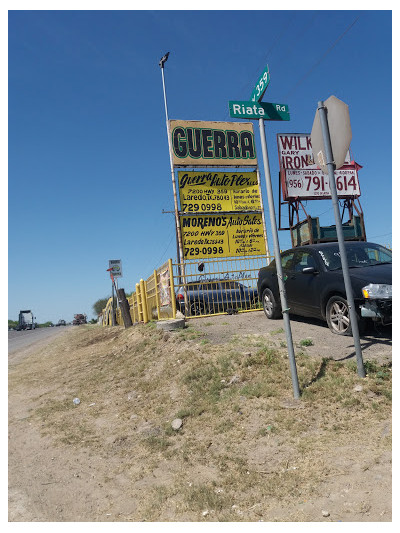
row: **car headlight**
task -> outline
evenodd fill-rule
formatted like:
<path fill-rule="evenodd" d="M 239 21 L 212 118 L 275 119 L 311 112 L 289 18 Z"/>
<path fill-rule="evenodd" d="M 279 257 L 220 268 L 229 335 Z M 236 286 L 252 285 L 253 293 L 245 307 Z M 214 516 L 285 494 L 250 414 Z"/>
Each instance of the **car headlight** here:
<path fill-rule="evenodd" d="M 386 284 L 370 284 L 362 288 L 363 296 L 367 299 L 392 299 L 392 285 Z"/>

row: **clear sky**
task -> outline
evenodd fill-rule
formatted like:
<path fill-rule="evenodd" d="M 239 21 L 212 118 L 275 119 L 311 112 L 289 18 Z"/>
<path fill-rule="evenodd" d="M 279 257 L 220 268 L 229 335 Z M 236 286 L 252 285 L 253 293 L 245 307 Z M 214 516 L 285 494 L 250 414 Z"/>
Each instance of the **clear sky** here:
<path fill-rule="evenodd" d="M 122 259 L 123 277 L 118 284 L 128 292 L 170 257 L 176 258 L 174 215 L 161 212 L 174 209 L 161 77 L 158 62 L 166 51 L 171 53 L 164 67 L 170 119 L 229 121 L 228 100 L 248 100 L 254 85 L 266 64 L 270 67 L 271 81 L 262 101 L 289 104 L 291 122 L 266 122 L 267 140 L 275 202 L 278 213 L 278 170 L 277 133 L 310 133 L 318 101 L 334 95 L 349 105 L 353 137 L 351 145 L 352 156 L 363 168 L 358 172 L 368 240 L 384 244 L 392 243 L 392 15 L 390 11 L 266 11 L 122 11 L 21 11 L 9 11 L 8 30 L 8 174 L 8 243 L 9 319 L 17 319 L 20 308 L 33 309 L 38 322 L 72 320 L 75 312 L 93 316 L 92 303 L 112 292 L 107 271 L 109 259 Z M 308 214 L 320 217 L 321 224 L 335 224 L 331 200 L 307 202 Z M 267 202 L 257 121 L 254 123 L 265 208 Z M 288 230 L 279 232 L 281 249 L 292 247 Z M 266 212 L 267 232 L 272 252 L 269 216 Z"/>

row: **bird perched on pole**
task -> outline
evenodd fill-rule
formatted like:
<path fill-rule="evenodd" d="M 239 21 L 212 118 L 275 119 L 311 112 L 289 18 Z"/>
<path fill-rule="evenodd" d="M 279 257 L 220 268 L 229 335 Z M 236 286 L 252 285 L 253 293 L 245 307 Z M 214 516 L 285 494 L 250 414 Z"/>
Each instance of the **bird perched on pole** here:
<path fill-rule="evenodd" d="M 167 52 L 161 59 L 159 62 L 159 64 L 160 68 L 164 68 L 164 64 L 167 60 L 170 52 Z"/>

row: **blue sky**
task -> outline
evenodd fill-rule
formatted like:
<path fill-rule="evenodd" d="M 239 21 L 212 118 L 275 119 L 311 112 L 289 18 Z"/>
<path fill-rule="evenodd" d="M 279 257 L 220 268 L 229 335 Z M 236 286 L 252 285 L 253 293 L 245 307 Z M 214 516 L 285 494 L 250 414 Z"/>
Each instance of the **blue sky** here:
<path fill-rule="evenodd" d="M 364 167 L 358 172 L 368 240 L 389 245 L 392 241 L 392 20 L 390 11 L 172 11 L 43 11 L 10 11 L 8 25 L 8 231 L 9 319 L 17 319 L 20 308 L 33 308 L 38 322 L 71 320 L 76 312 L 93 316 L 92 303 L 110 294 L 110 283 L 107 271 L 109 259 L 122 259 L 123 276 L 119 284 L 129 293 L 140 279 L 145 278 L 170 257 L 176 258 L 174 219 L 161 211 L 174 209 L 159 58 L 170 50 L 165 72 L 170 119 L 235 121 L 229 117 L 228 100 L 247 100 L 264 66 L 269 64 L 271 80 L 263 101 L 289 104 L 291 122 L 266 122 L 267 141 L 276 208 L 278 197 L 278 170 L 277 133 L 310 133 L 318 101 L 334 95 L 349 105 L 353 136 L 351 148 L 355 160 Z M 335 224 L 331 200 L 308 202 L 309 215 L 320 216 L 321 224 Z M 267 201 L 257 121 L 254 123 L 265 208 Z M 278 232 L 282 250 L 291 247 L 289 231 Z M 267 232 L 272 252 L 269 216 L 266 212 Z"/>

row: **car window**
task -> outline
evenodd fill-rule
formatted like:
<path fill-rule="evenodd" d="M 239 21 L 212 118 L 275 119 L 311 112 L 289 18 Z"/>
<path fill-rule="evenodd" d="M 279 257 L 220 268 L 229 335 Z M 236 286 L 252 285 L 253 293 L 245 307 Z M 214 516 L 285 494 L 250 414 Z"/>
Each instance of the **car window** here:
<path fill-rule="evenodd" d="M 391 251 L 377 244 L 357 243 L 357 245 L 346 245 L 346 254 L 349 268 L 353 268 L 376 265 L 382 263 L 392 263 L 392 256 Z M 317 250 L 328 270 L 336 270 L 341 269 L 341 261 L 338 246 L 327 247 L 322 250 Z"/>
<path fill-rule="evenodd" d="M 369 264 L 370 262 L 369 256 L 364 248 L 361 249 L 357 248 L 351 248 L 347 250 L 346 250 L 349 266 L 365 266 Z"/>
<path fill-rule="evenodd" d="M 293 265 L 294 253 L 295 252 L 290 252 L 292 253 L 284 254 L 281 259 L 282 267 L 282 268 L 286 270 L 292 270 Z"/>
<path fill-rule="evenodd" d="M 366 253 L 367 253 L 370 260 L 380 262 L 392 262 L 392 253 L 390 250 L 383 247 L 377 247 L 367 246 L 366 249 Z"/>
<path fill-rule="evenodd" d="M 215 282 L 204 282 L 201 287 L 201 290 L 206 291 L 213 291 L 220 290 L 219 284 Z"/>
<path fill-rule="evenodd" d="M 311 253 L 307 251 L 300 251 L 295 254 L 295 256 L 293 262 L 293 270 L 300 272 L 305 268 L 308 267 L 312 267 L 316 268 L 316 263 Z"/>
<path fill-rule="evenodd" d="M 235 290 L 239 288 L 239 286 L 237 282 L 236 281 L 228 280 L 226 281 L 221 281 L 222 288 L 224 289 Z"/>

